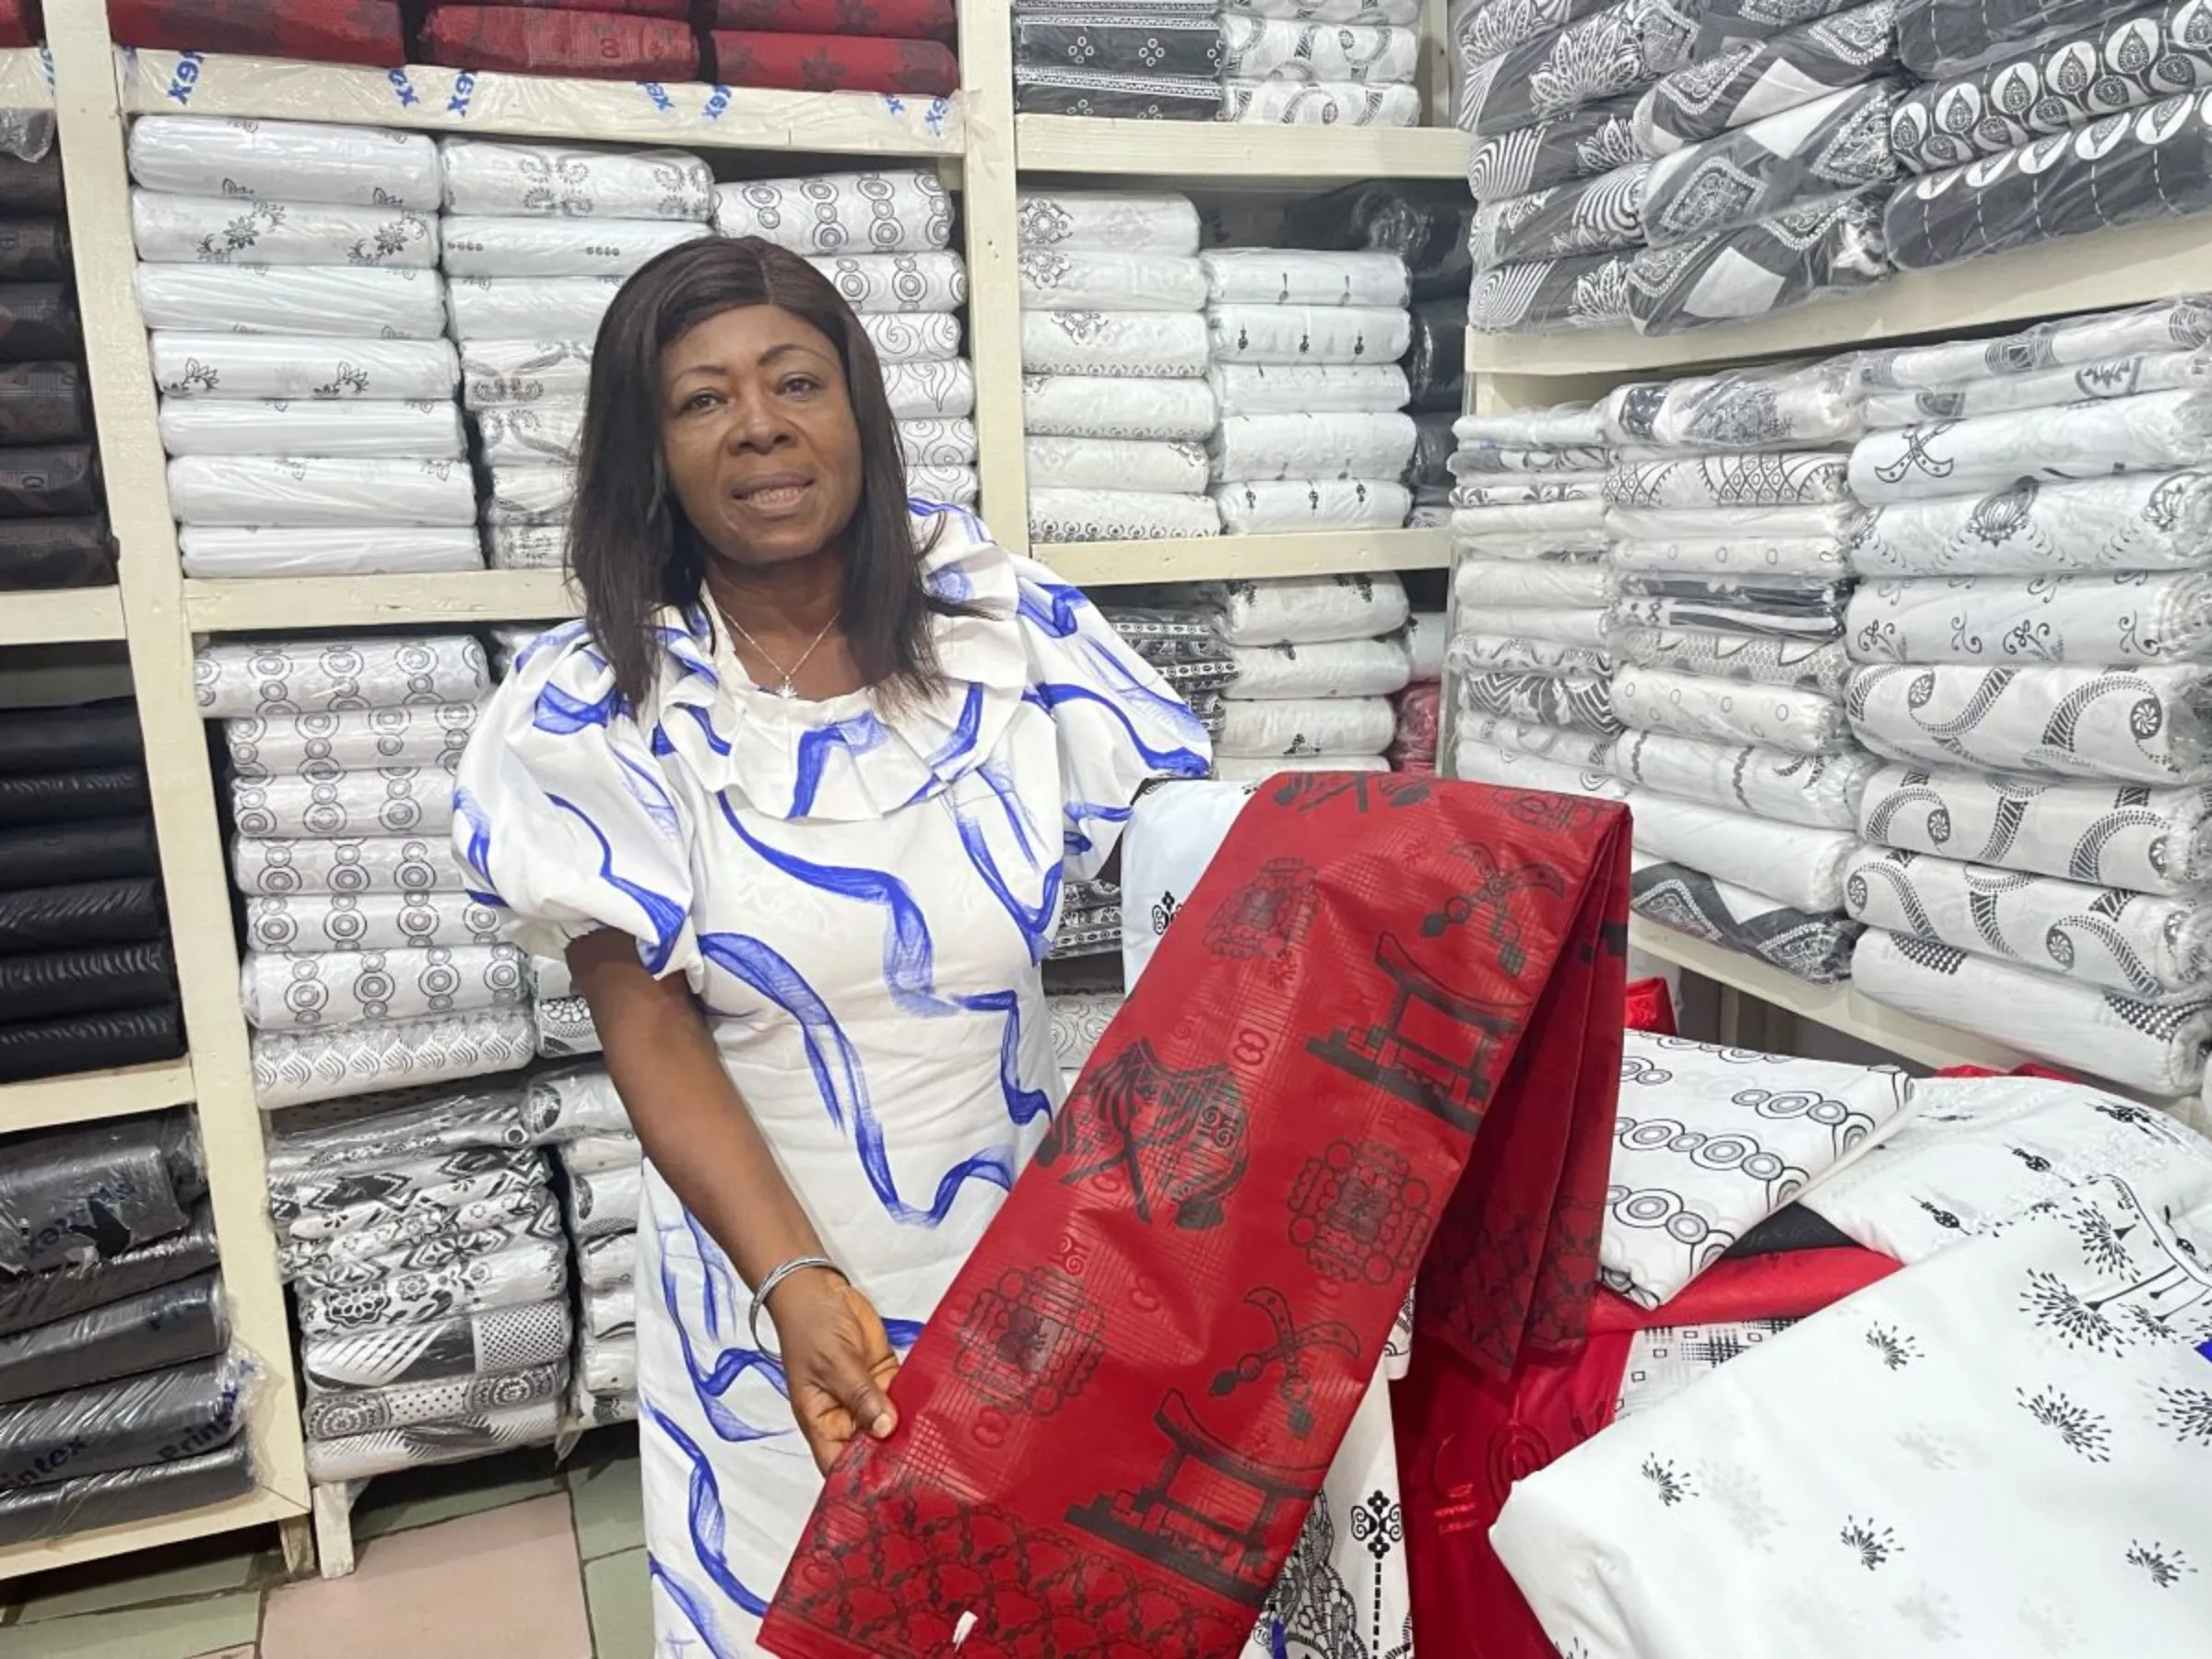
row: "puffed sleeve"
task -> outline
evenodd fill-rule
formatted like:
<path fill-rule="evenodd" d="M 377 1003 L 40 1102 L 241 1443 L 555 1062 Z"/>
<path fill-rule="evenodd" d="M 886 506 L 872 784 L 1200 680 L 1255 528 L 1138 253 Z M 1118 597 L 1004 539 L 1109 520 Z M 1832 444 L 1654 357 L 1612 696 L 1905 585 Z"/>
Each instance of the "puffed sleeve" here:
<path fill-rule="evenodd" d="M 641 960 L 654 975 L 696 971 L 700 962 L 692 921 L 693 883 L 688 825 L 647 735 L 621 707 L 610 671 L 578 623 L 535 641 L 486 705 L 459 767 L 453 835 L 456 853 L 479 899 L 506 912 L 507 936 L 535 956 L 560 959 L 572 940 L 600 929 L 613 928 L 637 939 Z"/>
<path fill-rule="evenodd" d="M 1039 563 L 1017 559 L 1022 626 L 1033 698 L 1051 712 L 1056 724 L 1065 808 L 1065 869 L 1073 879 L 1094 879 L 1109 861 L 1141 789 L 1158 780 L 1205 778 L 1211 768 L 1211 741 L 1199 720 L 1157 673 L 1123 640 L 1085 595 Z"/>

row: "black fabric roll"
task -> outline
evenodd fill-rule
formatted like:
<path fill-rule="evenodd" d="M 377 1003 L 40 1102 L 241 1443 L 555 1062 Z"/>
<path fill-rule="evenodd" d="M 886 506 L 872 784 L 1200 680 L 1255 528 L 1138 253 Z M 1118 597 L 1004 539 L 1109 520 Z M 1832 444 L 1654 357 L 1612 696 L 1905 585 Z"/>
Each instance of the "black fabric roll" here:
<path fill-rule="evenodd" d="M 187 1229 L 108 1257 L 18 1276 L 0 1275 L 0 1338 L 130 1298 L 215 1268 L 218 1259 L 211 1206 L 204 1197 L 195 1206 Z"/>
<path fill-rule="evenodd" d="M 0 366 L 0 445 L 41 445 L 85 438 L 89 434 L 89 403 L 84 369 L 74 361 L 36 361 Z"/>
<path fill-rule="evenodd" d="M 1636 137 L 1637 98 L 1630 96 L 1584 107 L 1551 121 L 1476 139 L 1469 151 L 1468 183 L 1472 196 L 1487 203 L 1589 177 L 1648 159 Z"/>
<path fill-rule="evenodd" d="M 1811 1249 L 1856 1248 L 1856 1242 L 1818 1214 L 1800 1204 L 1792 1203 L 1747 1231 L 1724 1253 L 1724 1259 L 1737 1259 L 1771 1254 L 1790 1253 Z"/>
<path fill-rule="evenodd" d="M 1867 192 L 1785 210 L 1754 225 L 1637 253 L 1631 263 L 1628 307 L 1638 332 L 1663 335 L 1780 311 L 1819 298 L 1862 288 L 1888 277 L 1894 268 L 1883 237 L 1883 198 L 1887 186 Z"/>
<path fill-rule="evenodd" d="M 0 774 L 48 773 L 124 765 L 139 760 L 144 747 L 133 699 L 121 698 L 66 706 L 0 712 Z"/>
<path fill-rule="evenodd" d="M 203 1359 L 222 1352 L 229 1336 L 218 1274 L 213 1271 L 0 1338 L 0 1405 Z"/>
<path fill-rule="evenodd" d="M 171 947 L 166 939 L 0 957 L 0 1006 L 16 1023 L 39 1021 L 69 1015 L 132 1008 L 163 1001 L 176 994 Z"/>
<path fill-rule="evenodd" d="M 1899 56 L 1920 77 L 1932 80 L 1959 75 L 2027 54 L 2067 34 L 2092 27 L 2125 8 L 2111 0 L 1904 0 L 1898 18 Z"/>
<path fill-rule="evenodd" d="M 1414 458 L 1407 473 L 1407 483 L 1418 492 L 1431 489 L 1449 490 L 1453 481 L 1449 471 L 1449 462 L 1457 446 L 1453 428 L 1457 415 L 1446 411 L 1419 414 L 1415 417 L 1417 435 Z"/>
<path fill-rule="evenodd" d="M 0 449 L 0 518 L 29 518 L 90 514 L 100 506 L 96 453 L 90 443 Z"/>
<path fill-rule="evenodd" d="M 145 770 L 137 764 L 81 771 L 0 777 L 0 828 L 36 826 L 141 815 L 149 808 Z"/>
<path fill-rule="evenodd" d="M 57 1534 L 123 1524 L 206 1507 L 241 1496 L 253 1489 L 254 1477 L 248 1442 L 241 1437 L 218 1451 L 166 1464 L 122 1470 L 0 1496 L 0 1545 L 13 1544 Z"/>
<path fill-rule="evenodd" d="M 0 283 L 0 361 L 29 361 L 81 356 L 82 350 L 81 327 L 73 300 L 61 284 Z"/>
<path fill-rule="evenodd" d="M 34 1273 L 94 1257 L 111 1257 L 182 1230 L 191 1223 L 190 1208 L 206 1192 L 205 1163 L 189 1112 L 182 1110 L 9 1138 L 0 1159 L 0 1272 Z"/>
<path fill-rule="evenodd" d="M 169 1370 L 100 1383 L 0 1408 L 0 1495 L 116 1471 L 174 1462 L 182 1455 L 203 1454 L 230 1443 L 238 1435 L 243 1418 L 243 1368 L 220 1357 Z"/>
<path fill-rule="evenodd" d="M 1413 309 L 1411 345 L 1402 362 L 1412 392 L 1411 409 L 1416 412 L 1460 411 L 1464 399 L 1465 341 L 1467 324 L 1467 298 L 1463 293 L 1457 297 L 1423 302 Z"/>
<path fill-rule="evenodd" d="M 49 827 L 42 826 L 0 830 L 0 892 L 158 874 L 158 857 L 152 820 L 147 818 L 116 818 Z"/>
<path fill-rule="evenodd" d="M 1466 245 L 1475 206 L 1464 187 L 1447 182 L 1377 182 L 1351 185 L 1297 206 L 1287 215 L 1288 241 L 1294 246 L 1343 250 L 1369 249 L 1395 253 L 1406 262 L 1415 300 L 1465 296 L 1474 267 Z"/>
<path fill-rule="evenodd" d="M 158 1006 L 70 1016 L 46 1020 L 0 1026 L 0 1083 L 176 1059 L 184 1050 L 178 1006 L 173 1001 Z"/>
<path fill-rule="evenodd" d="M 1220 72 L 1223 55 L 1223 30 L 1218 18 L 1209 13 L 1137 12 L 1103 6 L 1097 8 L 1016 15 L 1013 25 L 1016 63 L 1043 68 L 1069 67 L 1135 76 L 1215 76 Z"/>
<path fill-rule="evenodd" d="M 104 513 L 86 517 L 12 520 L 0 519 L 0 591 L 43 589 L 112 584 L 115 579 L 113 543 Z"/>
<path fill-rule="evenodd" d="M 158 885 L 151 877 L 132 877 L 107 881 L 76 883 L 0 894 L 0 954 L 65 949 L 99 944 L 127 944 L 159 937 L 164 926 Z"/>
<path fill-rule="evenodd" d="M 58 218 L 0 218 L 0 281 L 65 282 L 70 275 L 69 241 L 65 222 Z"/>
<path fill-rule="evenodd" d="M 27 161 L 0 151 L 0 210 L 21 216 L 59 216 L 64 210 L 65 203 L 59 149 L 50 146 L 45 155 L 37 161 Z"/>
<path fill-rule="evenodd" d="M 1196 76 L 1132 76 L 1108 72 L 1016 64 L 1014 73 L 1017 112 L 1139 119 L 1213 121 L 1220 118 L 1224 92 L 1218 80 Z"/>

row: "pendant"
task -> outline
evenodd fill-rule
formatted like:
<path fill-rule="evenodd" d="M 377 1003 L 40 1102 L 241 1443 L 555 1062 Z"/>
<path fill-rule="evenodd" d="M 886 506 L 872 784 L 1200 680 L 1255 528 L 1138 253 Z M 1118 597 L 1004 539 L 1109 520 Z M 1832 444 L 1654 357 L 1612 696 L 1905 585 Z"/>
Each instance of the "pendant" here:
<path fill-rule="evenodd" d="M 786 700 L 795 700 L 798 694 L 793 682 L 787 678 L 775 689 L 775 694 L 779 699 Z"/>

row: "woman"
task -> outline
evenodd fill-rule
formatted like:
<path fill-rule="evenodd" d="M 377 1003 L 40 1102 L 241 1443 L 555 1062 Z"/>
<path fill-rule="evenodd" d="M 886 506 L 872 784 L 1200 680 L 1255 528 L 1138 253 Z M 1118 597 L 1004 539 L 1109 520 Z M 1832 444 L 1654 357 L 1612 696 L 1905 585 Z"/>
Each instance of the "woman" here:
<path fill-rule="evenodd" d="M 690 242 L 647 264 L 616 297 L 596 342 L 570 543 L 587 617 L 535 641 L 488 705 L 459 772 L 455 844 L 524 947 L 569 961 L 648 1157 L 637 1263 L 641 1432 L 659 1653 L 747 1654 L 831 1460 L 854 1433 L 892 1433 L 891 1376 L 1046 1127 L 1060 1089 L 1040 980 L 1064 877 L 1098 876 L 1141 786 L 1208 770 L 1204 729 L 1076 591 L 997 546 L 969 512 L 907 499 L 898 439 L 869 338 L 830 284 L 799 257 L 752 239 Z"/>

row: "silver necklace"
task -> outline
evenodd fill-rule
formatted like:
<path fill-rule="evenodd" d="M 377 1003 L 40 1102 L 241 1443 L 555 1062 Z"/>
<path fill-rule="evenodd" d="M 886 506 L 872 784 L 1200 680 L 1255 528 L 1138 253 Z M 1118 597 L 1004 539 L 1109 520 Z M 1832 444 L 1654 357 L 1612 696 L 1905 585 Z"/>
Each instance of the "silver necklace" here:
<path fill-rule="evenodd" d="M 823 626 L 794 664 L 787 670 L 716 598 L 716 608 L 725 621 L 780 677 L 779 683 L 771 688 L 775 696 L 785 700 L 796 700 L 798 694 L 794 682 L 796 674 L 802 670 L 841 617 L 841 607 Z"/>

